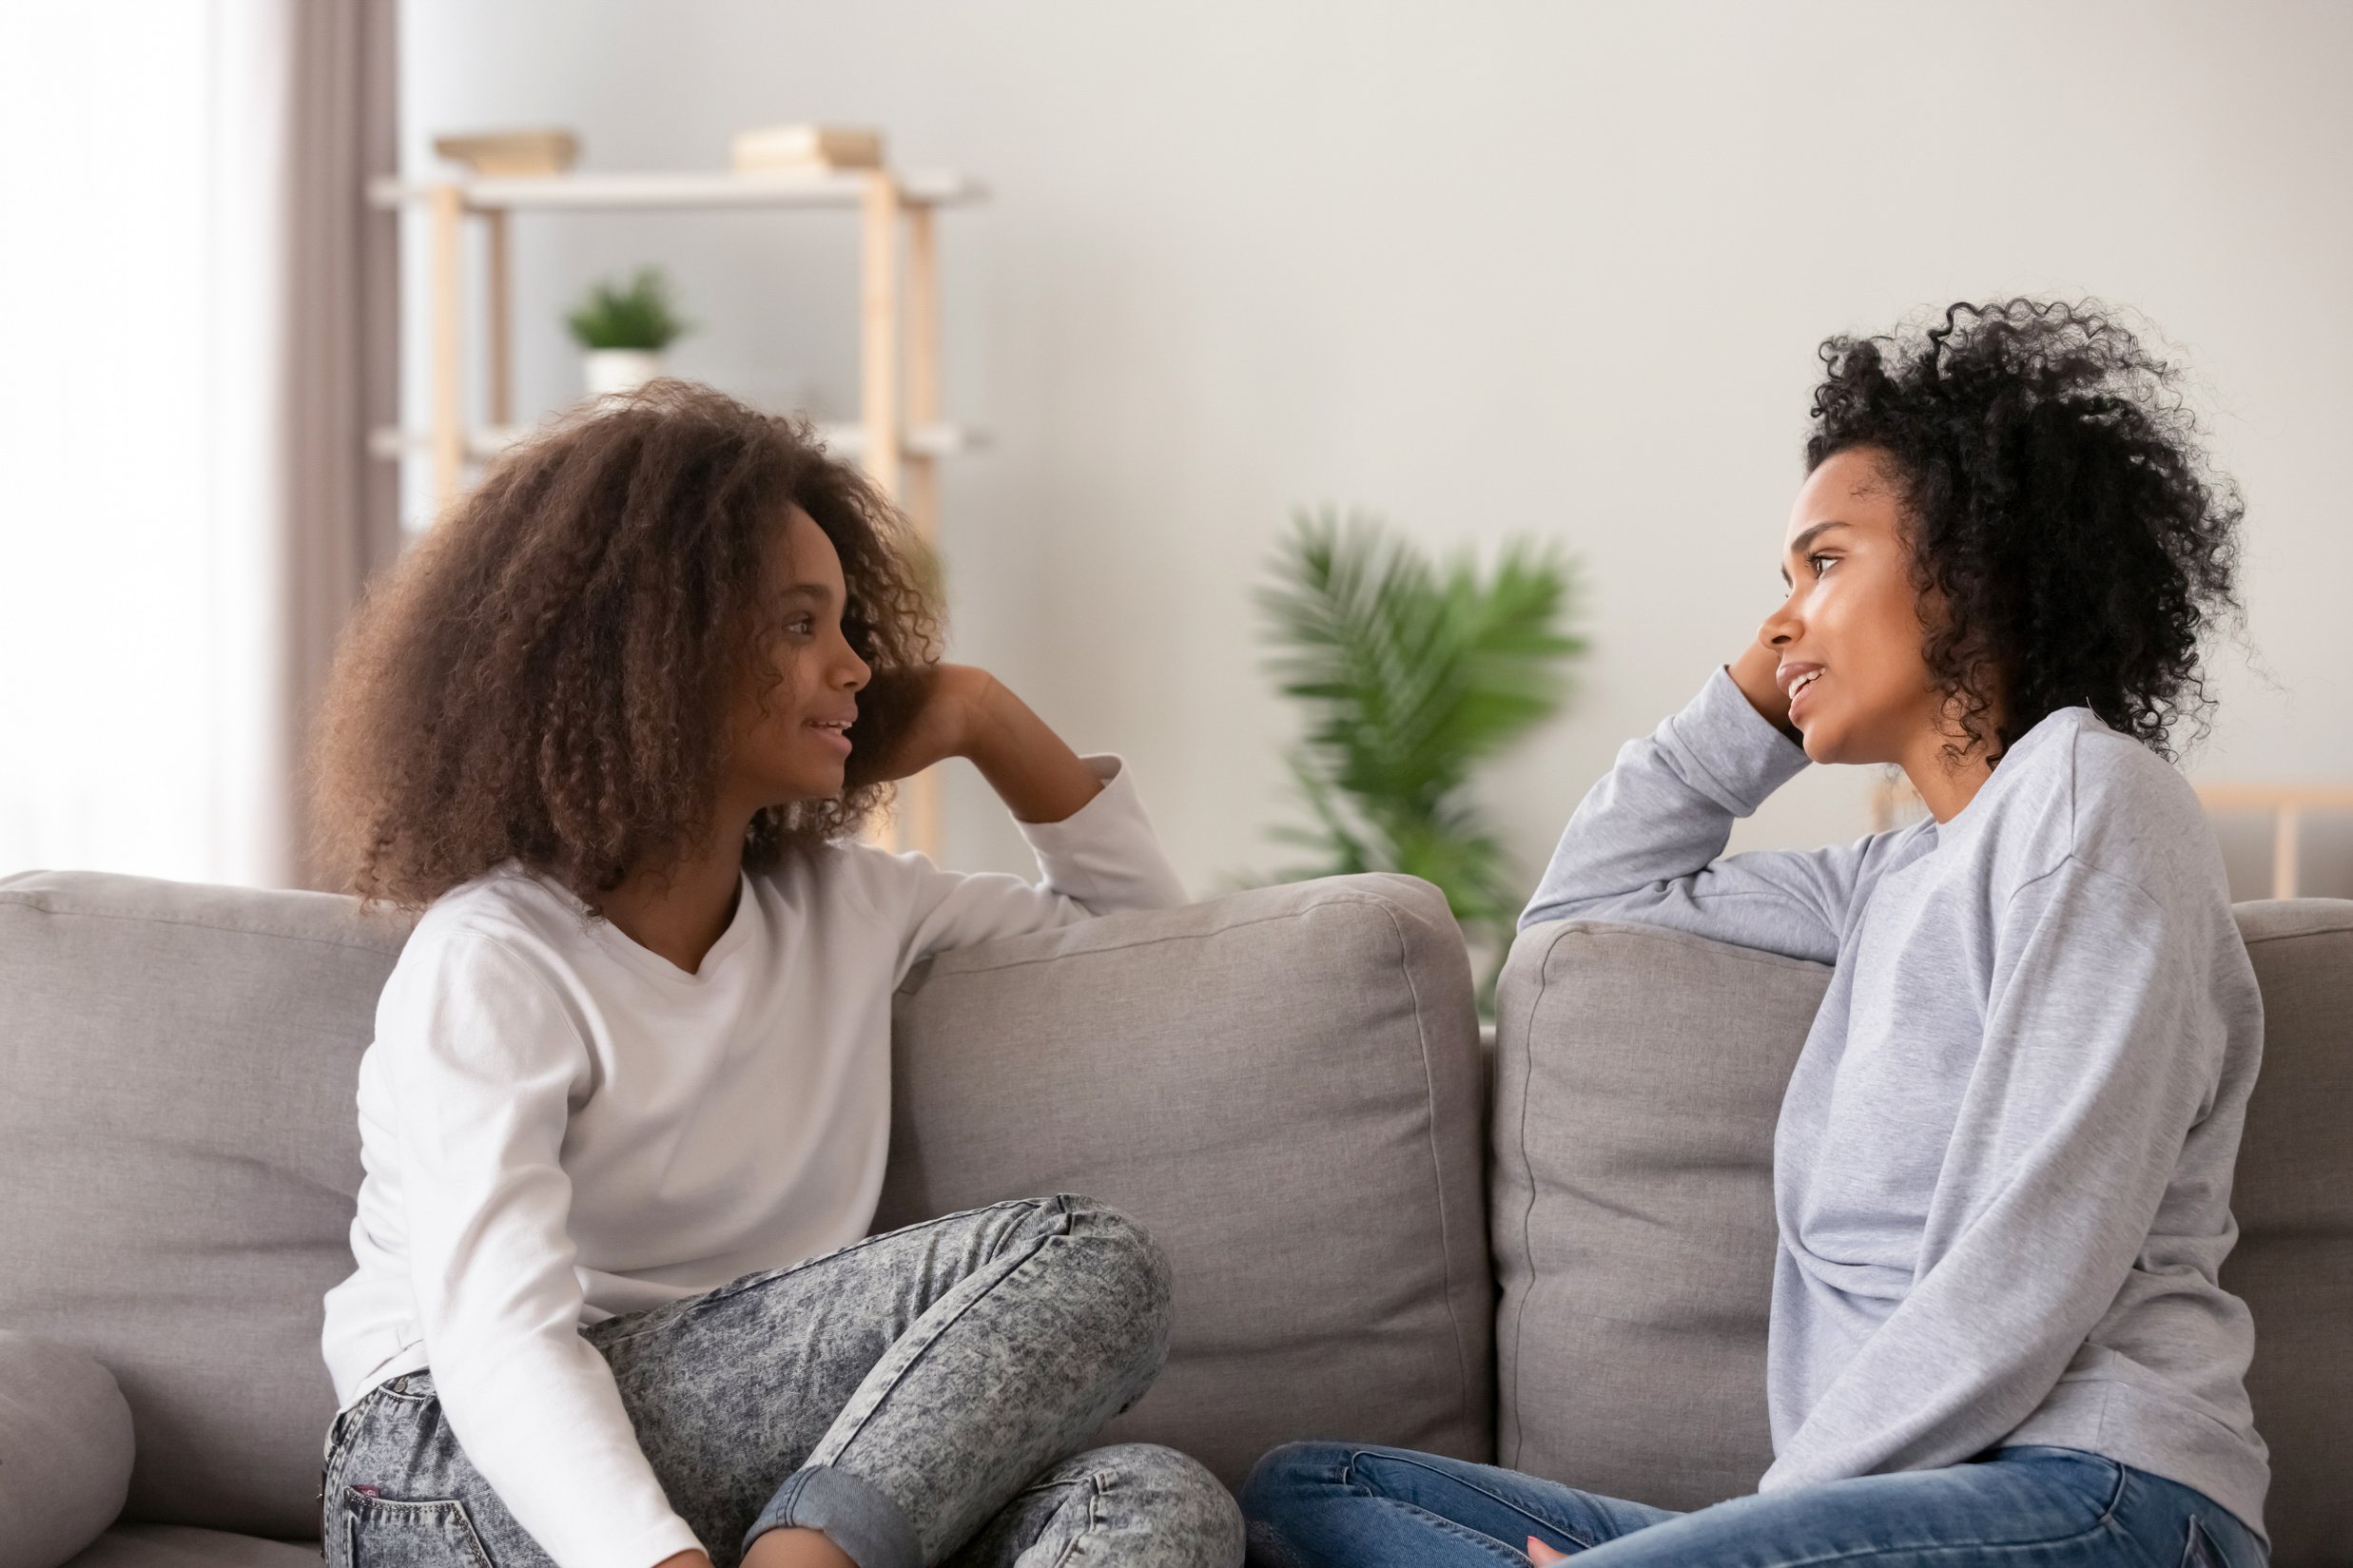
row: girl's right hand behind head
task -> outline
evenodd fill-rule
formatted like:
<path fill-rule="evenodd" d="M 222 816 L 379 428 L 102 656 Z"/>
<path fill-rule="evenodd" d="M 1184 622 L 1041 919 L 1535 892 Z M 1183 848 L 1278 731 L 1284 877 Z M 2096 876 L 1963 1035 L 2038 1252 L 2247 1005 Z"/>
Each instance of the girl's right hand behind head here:
<path fill-rule="evenodd" d="M 968 754 L 976 727 L 982 723 L 996 683 L 986 671 L 976 667 L 944 663 L 891 670 L 878 669 L 858 697 L 860 715 L 850 733 L 853 748 L 845 779 L 848 786 L 904 779 L 947 759 Z"/>
<path fill-rule="evenodd" d="M 852 788 L 897 780 L 915 770 L 902 765 L 920 717 L 928 709 L 939 666 L 877 668 L 866 687 L 857 694 L 858 716 L 849 732 L 853 749 L 845 768 L 845 787 Z"/>

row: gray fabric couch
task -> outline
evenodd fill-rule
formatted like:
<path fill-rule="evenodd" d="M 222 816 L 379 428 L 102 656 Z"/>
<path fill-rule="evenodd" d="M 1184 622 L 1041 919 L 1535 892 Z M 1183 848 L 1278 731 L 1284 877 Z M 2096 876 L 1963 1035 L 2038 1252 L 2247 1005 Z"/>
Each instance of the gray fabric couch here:
<path fill-rule="evenodd" d="M 943 956 L 911 977 L 897 1002 L 894 1144 L 881 1226 L 1032 1191 L 1082 1190 L 1131 1210 L 1167 1245 L 1179 1279 L 1172 1359 L 1158 1385 L 1111 1434 L 1174 1442 L 1235 1481 L 1262 1448 L 1293 1436 L 1345 1436 L 1487 1459 L 1676 1506 L 1746 1490 L 1765 1462 L 1760 1363 L 1772 1230 L 1767 1185 L 1773 1109 L 1825 972 L 1653 930 L 1569 921 L 1524 934 L 1505 978 L 1493 1070 L 1482 1060 L 1461 939 L 1433 889 L 1377 875 L 1263 890 Z M 0 881 L 0 1568 L 292 1568 L 314 1561 L 320 1445 L 333 1400 L 316 1351 L 321 1294 L 349 1268 L 346 1230 L 360 1172 L 351 1106 L 355 1068 L 405 927 L 337 899 L 43 872 Z M 2281 1568 L 2353 1564 L 2353 904 L 2310 900 L 2241 909 L 2270 1014 L 2268 1061 L 2250 1118 L 2237 1202 L 2246 1234 L 2230 1267 L 2263 1334 L 2252 1383 L 2280 1474 L 2271 1517 Z"/>

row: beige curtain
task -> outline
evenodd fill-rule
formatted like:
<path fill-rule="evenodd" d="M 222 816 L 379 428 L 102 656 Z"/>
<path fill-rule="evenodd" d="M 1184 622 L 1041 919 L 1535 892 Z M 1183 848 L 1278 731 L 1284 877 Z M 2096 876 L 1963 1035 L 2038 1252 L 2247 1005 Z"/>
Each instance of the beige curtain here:
<path fill-rule="evenodd" d="M 320 885 L 321 868 L 308 864 L 301 763 L 336 638 L 369 574 L 391 560 L 399 546 L 398 469 L 368 455 L 367 431 L 398 422 L 398 217 L 367 204 L 368 184 L 397 169 L 396 0 L 270 0 L 280 10 L 285 45 L 278 242 L 283 255 L 283 325 L 274 413 L 282 483 L 274 521 L 282 559 L 280 749 L 285 767 L 283 881 Z"/>
<path fill-rule="evenodd" d="M 363 203 L 367 180 L 395 168 L 394 0 L 108 0 L 107 5 L 0 7 L 0 298 L 11 300 L 10 374 L 0 377 L 0 874 L 36 867 L 85 867 L 200 881 L 285 885 L 308 881 L 300 761 L 334 639 L 369 571 L 388 558 L 398 538 L 393 469 L 366 455 L 367 427 L 395 418 L 396 221 Z"/>

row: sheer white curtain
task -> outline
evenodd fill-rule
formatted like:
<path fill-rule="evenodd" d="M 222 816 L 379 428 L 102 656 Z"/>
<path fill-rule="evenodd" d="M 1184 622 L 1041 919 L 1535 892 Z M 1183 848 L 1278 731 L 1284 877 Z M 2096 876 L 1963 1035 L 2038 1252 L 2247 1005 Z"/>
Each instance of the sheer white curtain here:
<path fill-rule="evenodd" d="M 394 249 L 390 220 L 360 204 L 365 174 L 393 166 L 390 0 L 111 0 L 104 6 L 32 1 L 0 10 L 0 873 L 46 865 L 275 885 L 301 882 L 301 741 L 330 644 L 366 570 L 386 555 L 397 527 L 389 477 L 369 469 L 363 430 L 390 411 Z"/>

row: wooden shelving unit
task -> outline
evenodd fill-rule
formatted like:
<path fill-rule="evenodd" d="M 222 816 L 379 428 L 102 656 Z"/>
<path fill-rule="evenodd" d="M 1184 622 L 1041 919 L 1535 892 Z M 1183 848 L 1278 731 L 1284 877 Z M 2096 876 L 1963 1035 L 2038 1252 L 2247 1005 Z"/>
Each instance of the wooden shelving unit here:
<path fill-rule="evenodd" d="M 2302 820 L 2306 813 L 2353 813 L 2353 786 L 2213 784 L 2198 785 L 2197 792 L 2208 813 L 2238 812 L 2265 813 L 2271 817 L 2272 843 L 2272 885 L 2270 898 L 2289 900 L 2298 896 Z"/>
<path fill-rule="evenodd" d="M 538 177 L 377 181 L 369 190 L 373 205 L 419 215 L 430 228 L 429 312 L 432 367 L 428 424 L 422 431 L 381 430 L 371 433 L 371 452 L 393 460 L 419 452 L 431 457 L 436 510 L 459 494 L 470 469 L 519 436 L 513 405 L 512 216 L 517 212 L 798 209 L 853 211 L 860 221 L 860 419 L 824 429 L 828 449 L 858 461 L 902 510 L 927 547 L 938 538 L 938 461 L 978 444 L 978 432 L 943 421 L 941 406 L 939 279 L 935 216 L 939 208 L 982 200 L 983 187 L 961 175 L 877 169 L 813 174 L 731 172 L 565 174 Z M 462 240 L 468 219 L 483 223 L 487 241 L 481 316 L 487 376 L 486 405 L 479 419 L 469 418 L 463 393 L 469 352 Z M 939 824 L 937 778 L 929 771 L 902 787 L 900 822 L 888 839 L 937 855 Z"/>
<path fill-rule="evenodd" d="M 2271 828 L 2271 899 L 2284 900 L 2299 897 L 2302 823 L 2306 814 L 2328 813 L 2353 814 L 2353 786 L 2316 784 L 2268 784 L 2218 783 L 2195 784 L 2196 793 L 2207 816 L 2238 813 L 2268 815 Z M 1879 833 L 1925 815 L 1925 807 L 1900 773 L 1889 768 L 1874 784 L 1870 799 L 1870 831 Z"/>

